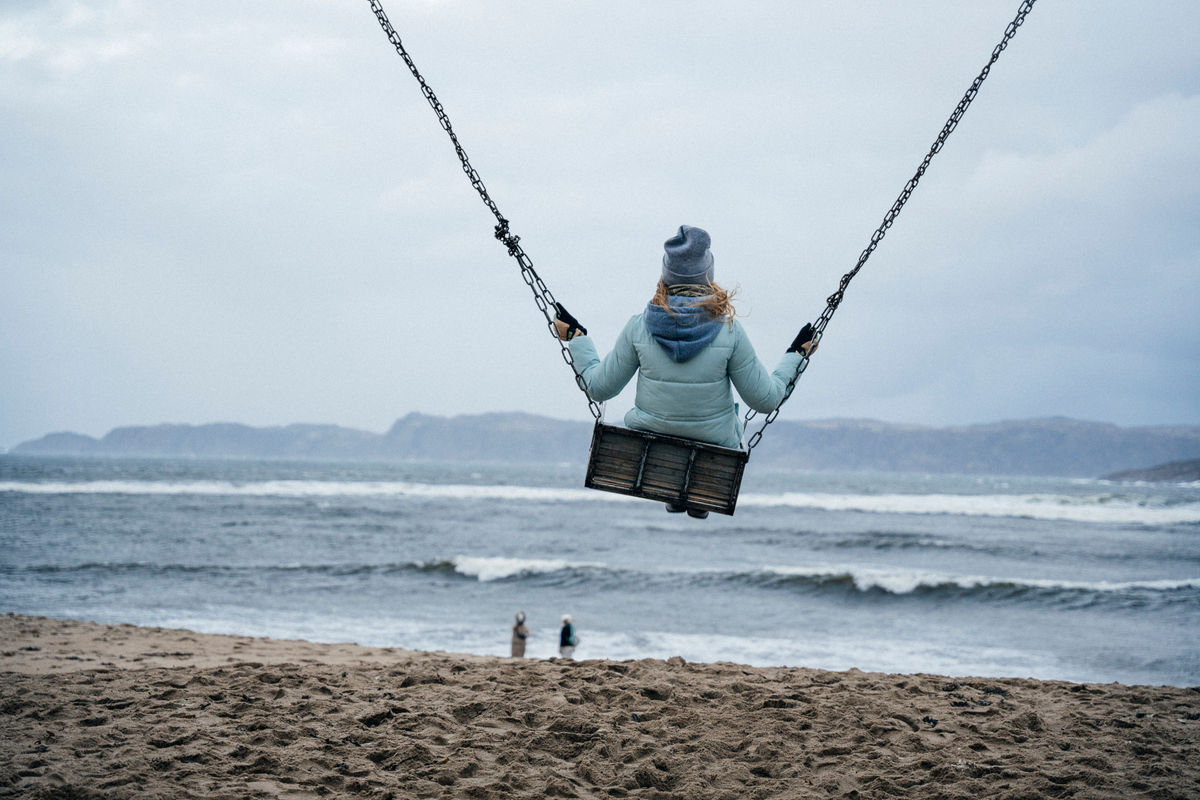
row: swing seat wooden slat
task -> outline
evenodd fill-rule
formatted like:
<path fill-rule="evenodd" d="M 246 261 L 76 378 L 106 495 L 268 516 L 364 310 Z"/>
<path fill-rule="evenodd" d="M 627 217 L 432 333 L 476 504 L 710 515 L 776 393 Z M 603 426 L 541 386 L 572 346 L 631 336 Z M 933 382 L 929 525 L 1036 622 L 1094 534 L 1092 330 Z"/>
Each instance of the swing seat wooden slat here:
<path fill-rule="evenodd" d="M 627 429 L 597 421 L 594 430 L 585 487 L 675 504 L 689 509 L 733 515 L 748 454 L 745 450 L 724 447 L 657 433 Z"/>

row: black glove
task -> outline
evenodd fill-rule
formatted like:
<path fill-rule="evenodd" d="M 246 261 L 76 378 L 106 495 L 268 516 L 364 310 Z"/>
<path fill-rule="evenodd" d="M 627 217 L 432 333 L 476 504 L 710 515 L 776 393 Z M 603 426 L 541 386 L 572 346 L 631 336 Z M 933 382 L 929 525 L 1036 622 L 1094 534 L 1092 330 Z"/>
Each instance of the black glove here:
<path fill-rule="evenodd" d="M 806 323 L 797 335 L 787 350 L 787 352 L 805 353 L 803 346 L 813 339 L 814 331 L 811 323 Z"/>
<path fill-rule="evenodd" d="M 562 304 L 555 302 L 556 314 L 556 319 L 566 324 L 567 328 L 565 339 L 569 340 L 573 338 L 577 332 L 587 335 L 587 330 L 564 308 Z"/>

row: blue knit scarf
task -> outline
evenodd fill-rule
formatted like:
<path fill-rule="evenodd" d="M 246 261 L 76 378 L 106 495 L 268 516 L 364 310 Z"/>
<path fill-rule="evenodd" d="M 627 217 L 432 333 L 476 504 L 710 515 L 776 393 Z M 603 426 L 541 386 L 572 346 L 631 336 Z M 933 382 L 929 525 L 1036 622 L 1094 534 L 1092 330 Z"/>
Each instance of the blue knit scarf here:
<path fill-rule="evenodd" d="M 705 298 L 670 296 L 668 300 L 671 307 L 671 313 L 653 303 L 649 303 L 643 315 L 644 322 L 651 335 L 667 352 L 669 357 L 676 362 L 685 362 L 701 352 L 717 335 L 723 323 L 722 319 L 712 317 L 704 306 L 699 304 Z"/>

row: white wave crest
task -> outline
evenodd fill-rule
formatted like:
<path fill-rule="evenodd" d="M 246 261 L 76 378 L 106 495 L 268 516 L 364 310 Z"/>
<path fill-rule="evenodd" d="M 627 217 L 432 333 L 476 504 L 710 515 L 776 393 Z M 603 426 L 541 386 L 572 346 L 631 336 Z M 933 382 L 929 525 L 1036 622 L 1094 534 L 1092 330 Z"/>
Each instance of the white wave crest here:
<path fill-rule="evenodd" d="M 439 484 L 398 481 L 367 481 L 355 482 L 288 480 L 239 483 L 226 481 L 99 481 L 77 482 L 0 482 L 0 492 L 38 494 L 200 495 L 210 496 L 315 497 L 389 497 L 402 496 L 439 499 L 492 500 L 512 500 L 546 502 L 572 502 L 602 499 L 629 499 L 582 489 L 497 485 Z"/>
<path fill-rule="evenodd" d="M 475 577 L 482 582 L 497 580 L 523 574 L 539 574 L 555 572 L 574 568 L 603 567 L 602 564 L 586 562 L 571 562 L 554 559 L 525 559 L 501 557 L 472 557 L 459 555 L 452 560 L 456 572 L 465 575 Z"/>
<path fill-rule="evenodd" d="M 879 494 L 786 492 L 777 494 L 743 493 L 740 499 L 740 507 L 781 508 L 921 515 L 930 514 L 1020 518 L 1110 524 L 1168 525 L 1200 523 L 1200 503 L 1192 502 L 1166 506 L 1151 505 L 1109 495 L 1023 494 L 960 495 L 956 494 Z M 552 503 L 605 502 L 638 502 L 626 496 L 580 488 L 505 485 L 441 484 L 406 481 L 336 481 L 280 480 L 239 483 L 230 481 L 158 481 L 106 480 L 77 482 L 0 481 L 0 493 L 241 496 L 305 498 L 368 497 L 403 497 L 451 500 L 483 500 Z"/>
<path fill-rule="evenodd" d="M 959 575 L 917 570 L 894 569 L 831 565 L 808 567 L 786 566 L 770 566 L 762 568 L 761 572 L 769 575 L 832 580 L 849 578 L 860 592 L 877 589 L 894 594 L 908 594 L 918 590 L 945 587 L 968 589 L 995 587 L 1000 588 L 1037 589 L 1055 591 L 1071 590 L 1104 593 L 1139 590 L 1154 591 L 1168 591 L 1188 589 L 1200 589 L 1200 578 L 1164 579 L 1137 581 L 1074 581 L 1055 579 L 997 577 L 993 576 Z"/>
<path fill-rule="evenodd" d="M 1098 523 L 1163 525 L 1200 523 L 1200 503 L 1187 503 L 1170 506 L 1150 506 L 1105 495 L 1077 496 L 1045 494 L 993 495 L 915 494 L 885 494 L 877 495 L 806 493 L 757 494 L 742 495 L 739 503 L 744 506 L 789 507 L 830 511 L 854 511 L 867 513 L 928 514 L 1029 518 L 1053 521 L 1072 521 Z"/>

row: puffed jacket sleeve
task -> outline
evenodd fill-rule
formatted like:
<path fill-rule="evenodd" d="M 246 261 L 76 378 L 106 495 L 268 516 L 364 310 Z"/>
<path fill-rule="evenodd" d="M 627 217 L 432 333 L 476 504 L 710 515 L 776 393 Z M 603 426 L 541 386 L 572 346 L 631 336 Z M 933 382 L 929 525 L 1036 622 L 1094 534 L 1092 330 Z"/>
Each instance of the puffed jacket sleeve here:
<path fill-rule="evenodd" d="M 770 412 L 782 402 L 787 385 L 794 375 L 803 357 L 798 353 L 785 353 L 775 370 L 769 373 L 759 360 L 748 337 L 743 333 L 737 337 L 733 353 L 728 363 L 728 374 L 740 397 L 754 410 L 761 413 Z"/>
<path fill-rule="evenodd" d="M 599 357 L 595 345 L 588 335 L 576 335 L 568 344 L 576 368 L 583 379 L 592 398 L 598 402 L 603 402 L 619 394 L 637 371 L 639 362 L 633 342 L 631 328 L 639 318 L 634 316 L 621 332 L 612 350 L 602 361 Z"/>

